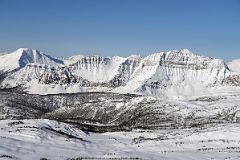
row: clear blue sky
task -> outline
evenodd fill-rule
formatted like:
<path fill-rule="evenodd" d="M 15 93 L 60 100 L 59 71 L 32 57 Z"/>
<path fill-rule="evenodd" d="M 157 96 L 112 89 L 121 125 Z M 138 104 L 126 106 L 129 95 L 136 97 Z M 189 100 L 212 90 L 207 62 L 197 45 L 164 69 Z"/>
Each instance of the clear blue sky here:
<path fill-rule="evenodd" d="M 127 56 L 131 54 L 139 54 L 143 56 L 155 52 L 186 48 L 190 49 L 194 53 L 211 56 L 224 59 L 228 61 L 236 58 L 240 58 L 240 0 L 0 0 L 0 51 L 12 51 L 18 48 L 23 47 L 38 49 L 54 56 L 62 56 L 66 57 L 75 54 L 98 54 L 104 56 L 110 56 L 114 55 Z"/>

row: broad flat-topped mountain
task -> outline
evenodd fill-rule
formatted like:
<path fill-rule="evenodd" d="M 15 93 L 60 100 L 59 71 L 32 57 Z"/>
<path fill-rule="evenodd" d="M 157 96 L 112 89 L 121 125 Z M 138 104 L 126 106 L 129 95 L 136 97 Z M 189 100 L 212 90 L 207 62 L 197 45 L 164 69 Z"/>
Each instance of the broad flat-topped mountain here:
<path fill-rule="evenodd" d="M 186 49 L 155 53 L 145 57 L 134 55 L 127 57 L 109 57 L 76 55 L 65 59 L 60 59 L 54 58 L 40 51 L 26 48 L 21 48 L 16 51 L 8 54 L 0 55 L 1 88 L 7 88 L 20 87 L 25 91 L 31 93 L 44 94 L 67 93 L 94 91 L 107 91 L 119 93 L 135 93 L 139 94 L 159 96 L 196 94 L 198 92 L 204 92 L 210 88 L 233 87 L 238 88 L 240 85 L 240 75 L 230 70 L 226 63 L 222 60 L 203 56 L 196 55 Z"/>

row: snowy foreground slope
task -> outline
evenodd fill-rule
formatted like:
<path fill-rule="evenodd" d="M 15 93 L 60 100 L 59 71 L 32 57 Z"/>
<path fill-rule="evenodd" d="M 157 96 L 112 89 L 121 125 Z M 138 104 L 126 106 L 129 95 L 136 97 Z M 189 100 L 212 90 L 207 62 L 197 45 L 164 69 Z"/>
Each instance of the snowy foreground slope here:
<path fill-rule="evenodd" d="M 84 132 L 71 125 L 54 121 L 42 119 L 36 120 L 22 120 L 18 121 L 14 120 L 4 120 L 0 121 L 0 159 L 11 159 L 28 160 L 45 158 L 53 160 L 80 159 L 141 159 L 154 160 L 165 159 L 174 160 L 203 159 L 214 160 L 212 159 L 230 160 L 234 159 L 236 160 L 240 158 L 240 139 L 239 135 L 240 129 L 240 124 L 227 124 L 205 125 L 200 128 L 174 129 L 158 130 L 134 130 L 130 132 L 116 132 L 98 133 Z"/>

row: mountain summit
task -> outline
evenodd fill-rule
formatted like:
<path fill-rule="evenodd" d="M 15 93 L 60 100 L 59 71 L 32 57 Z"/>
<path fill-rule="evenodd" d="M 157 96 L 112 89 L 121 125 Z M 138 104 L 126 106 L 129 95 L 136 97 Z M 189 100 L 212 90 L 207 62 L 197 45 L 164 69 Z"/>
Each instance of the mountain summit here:
<path fill-rule="evenodd" d="M 59 66 L 63 64 L 63 62 L 62 61 L 51 57 L 37 50 L 25 48 L 19 48 L 19 49 L 15 51 L 12 53 L 1 55 L 0 56 L 0 70 L 7 72 L 7 71 L 11 71 L 23 68 L 24 67 L 28 64 L 30 63 L 43 64 L 53 66 Z"/>

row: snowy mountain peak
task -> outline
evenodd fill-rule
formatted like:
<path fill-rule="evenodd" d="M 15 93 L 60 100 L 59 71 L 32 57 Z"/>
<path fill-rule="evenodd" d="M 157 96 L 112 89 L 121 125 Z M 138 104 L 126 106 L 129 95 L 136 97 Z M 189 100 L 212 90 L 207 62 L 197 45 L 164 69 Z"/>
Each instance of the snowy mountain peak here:
<path fill-rule="evenodd" d="M 194 54 L 187 49 L 183 49 L 181 50 L 177 50 L 169 51 L 165 53 L 167 58 L 168 56 L 172 58 L 173 58 L 176 57 L 174 58 L 181 57 L 179 58 L 193 57 L 198 56 Z"/>
<path fill-rule="evenodd" d="M 24 66 L 29 63 L 33 63 L 42 64 L 53 66 L 58 66 L 64 63 L 62 61 L 47 55 L 42 52 L 41 51 L 27 48 L 21 48 L 17 50 L 16 53 L 21 55 L 20 58 L 19 64 L 20 63 L 24 63 L 19 65 L 22 66 L 20 65 Z"/>
<path fill-rule="evenodd" d="M 170 54 L 168 53 L 174 54 L 172 53 L 183 55 L 184 55 L 188 56 L 186 55 L 190 56 L 195 55 L 188 49 L 181 49 L 177 50 L 171 50 L 164 53 Z"/>
<path fill-rule="evenodd" d="M 0 71 L 5 72 L 7 72 L 19 69 L 25 67 L 26 65 L 31 63 L 42 64 L 53 66 L 59 66 L 63 65 L 63 61 L 57 59 L 47 55 L 40 51 L 32 49 L 26 48 L 19 48 L 19 49 L 11 53 L 3 55 L 0 55 Z"/>
<path fill-rule="evenodd" d="M 192 53 L 187 49 L 182 49 L 181 52 L 186 53 Z"/>
<path fill-rule="evenodd" d="M 17 52 L 30 52 L 34 50 L 35 52 L 36 50 L 28 48 L 20 48 L 15 51 Z"/>

